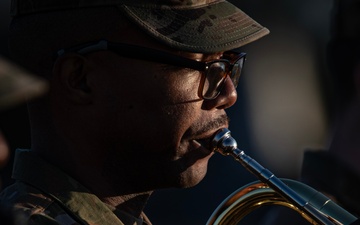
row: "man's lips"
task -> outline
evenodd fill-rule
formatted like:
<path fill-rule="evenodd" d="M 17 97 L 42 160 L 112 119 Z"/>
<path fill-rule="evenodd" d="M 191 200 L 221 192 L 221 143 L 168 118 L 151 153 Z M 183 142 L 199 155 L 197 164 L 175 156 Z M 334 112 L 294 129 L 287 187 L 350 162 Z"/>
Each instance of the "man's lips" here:
<path fill-rule="evenodd" d="M 212 146 L 212 142 L 215 135 L 221 128 L 218 129 L 214 131 L 208 132 L 205 134 L 198 138 L 194 138 L 194 142 L 195 141 L 203 147 L 209 150 L 209 151 L 213 151 L 214 150 L 214 146 Z"/>
<path fill-rule="evenodd" d="M 212 151 L 210 143 L 211 143 L 211 139 L 210 138 L 206 138 L 204 139 L 197 139 L 193 141 L 195 141 L 201 145 L 203 147 L 209 150 L 210 151 Z"/>
<path fill-rule="evenodd" d="M 229 119 L 226 114 L 223 114 L 214 119 L 207 123 L 202 126 L 198 127 L 200 129 L 196 129 L 195 132 L 189 132 L 189 135 L 184 135 L 190 137 L 189 139 L 196 141 L 197 144 L 202 146 L 204 148 L 208 149 L 209 151 L 213 151 L 212 141 L 218 131 L 224 128 L 227 128 L 229 123 Z"/>

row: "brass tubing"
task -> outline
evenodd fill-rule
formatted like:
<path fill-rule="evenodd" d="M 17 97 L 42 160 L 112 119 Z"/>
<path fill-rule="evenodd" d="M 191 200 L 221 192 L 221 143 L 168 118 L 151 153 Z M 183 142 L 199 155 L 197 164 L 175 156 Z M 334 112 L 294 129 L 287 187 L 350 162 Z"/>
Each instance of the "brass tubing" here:
<path fill-rule="evenodd" d="M 315 208 L 301 196 L 287 185 L 281 180 L 274 175 L 274 174 L 250 157 L 246 155 L 244 151 L 237 148 L 237 144 L 234 138 L 231 137 L 231 132 L 227 129 L 220 129 L 215 135 L 211 143 L 211 149 L 224 155 L 230 155 L 242 164 L 246 169 L 252 173 L 259 179 L 266 184 L 277 193 L 304 213 L 305 213 L 310 220 L 309 222 L 312 224 L 321 224 L 325 225 L 344 224 L 337 221 L 335 215 L 335 219 L 328 219 L 333 218 L 332 215 L 329 216 Z M 346 211 L 339 207 L 341 212 L 345 214 L 344 216 L 340 215 L 340 217 L 345 218 L 346 224 L 351 224 L 355 221 L 357 221 L 357 218 Z M 327 204 L 331 205 L 333 203 L 330 199 L 326 199 L 321 207 L 326 207 Z"/>

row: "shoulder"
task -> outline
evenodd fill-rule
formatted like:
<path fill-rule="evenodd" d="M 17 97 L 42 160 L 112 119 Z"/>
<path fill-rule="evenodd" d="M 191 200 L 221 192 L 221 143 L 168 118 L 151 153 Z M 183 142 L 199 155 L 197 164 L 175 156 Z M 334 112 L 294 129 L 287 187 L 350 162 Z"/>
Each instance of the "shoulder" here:
<path fill-rule="evenodd" d="M 8 187 L 1 192 L 0 197 L 0 204 L 4 207 L 10 207 L 14 214 L 15 224 L 28 225 L 74 225 L 79 224 L 73 220 L 71 216 L 67 214 L 59 204 L 50 196 L 33 187 L 22 182 L 16 182 L 16 183 Z"/>

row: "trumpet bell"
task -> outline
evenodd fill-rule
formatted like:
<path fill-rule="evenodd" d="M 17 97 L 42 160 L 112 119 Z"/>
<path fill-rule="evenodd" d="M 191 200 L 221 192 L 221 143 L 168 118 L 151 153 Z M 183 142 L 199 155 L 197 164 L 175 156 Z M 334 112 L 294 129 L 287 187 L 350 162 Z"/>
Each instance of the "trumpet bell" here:
<path fill-rule="evenodd" d="M 244 187 L 240 188 L 227 197 L 215 210 L 207 222 L 207 225 L 236 225 L 250 213 L 260 207 L 270 205 L 281 205 L 296 211 L 306 220 L 311 224 L 319 224 L 300 209 L 292 204 L 271 188 L 265 183 L 258 181 L 245 185 Z M 283 182 L 299 194 L 309 204 L 324 215 L 330 221 L 334 224 L 350 224 L 358 219 L 339 206 L 325 195 L 307 185 L 297 181 L 289 179 L 280 179 Z"/>
<path fill-rule="evenodd" d="M 237 144 L 231 133 L 228 129 L 224 128 L 219 130 L 212 139 L 210 147 L 215 151 L 227 156 L 231 156 L 249 171 L 255 175 L 261 182 L 253 183 L 238 190 L 231 195 L 218 207 L 210 218 L 207 224 L 228 224 L 235 225 L 245 216 L 257 208 L 263 205 L 269 205 L 273 204 L 286 206 L 295 210 L 311 224 L 334 225 L 351 225 L 360 224 L 360 220 L 345 210 L 321 193 L 303 183 L 287 179 L 279 179 L 274 174 L 247 155 L 244 151 L 237 148 Z"/>

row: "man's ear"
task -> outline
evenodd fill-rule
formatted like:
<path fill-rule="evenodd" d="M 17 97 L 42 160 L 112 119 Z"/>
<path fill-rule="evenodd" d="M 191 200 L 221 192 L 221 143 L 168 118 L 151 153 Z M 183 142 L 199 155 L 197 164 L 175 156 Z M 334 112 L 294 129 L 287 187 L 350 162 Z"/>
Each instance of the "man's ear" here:
<path fill-rule="evenodd" d="M 74 53 L 70 53 L 58 58 L 55 63 L 53 71 L 55 82 L 58 82 L 57 86 L 63 90 L 62 93 L 66 95 L 66 97 L 75 103 L 82 104 L 88 104 L 92 102 L 92 93 L 91 89 L 88 84 L 87 78 L 89 71 L 89 65 L 87 60 L 84 56 Z"/>

